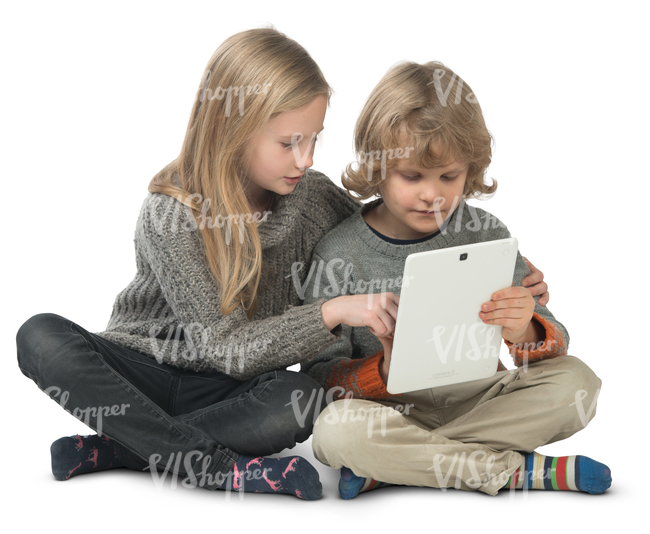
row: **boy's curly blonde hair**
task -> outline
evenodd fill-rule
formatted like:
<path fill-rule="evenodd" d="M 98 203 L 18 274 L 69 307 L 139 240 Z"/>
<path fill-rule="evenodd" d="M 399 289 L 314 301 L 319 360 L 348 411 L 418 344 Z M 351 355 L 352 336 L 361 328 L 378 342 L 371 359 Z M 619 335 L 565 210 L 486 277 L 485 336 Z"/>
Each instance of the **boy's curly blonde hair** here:
<path fill-rule="evenodd" d="M 393 67 L 382 79 L 371 93 L 355 125 L 355 146 L 357 161 L 348 165 L 341 178 L 344 186 L 354 198 L 362 200 L 381 194 L 380 187 L 388 171 L 396 166 L 398 159 L 407 157 L 421 167 L 427 168 L 446 165 L 453 159 L 469 164 L 468 172 L 463 194 L 467 199 L 495 193 L 498 184 L 493 179 L 490 185 L 484 182 L 485 172 L 491 161 L 492 137 L 485 124 L 481 109 L 470 87 L 448 67 L 438 62 L 419 63 L 405 62 Z"/>

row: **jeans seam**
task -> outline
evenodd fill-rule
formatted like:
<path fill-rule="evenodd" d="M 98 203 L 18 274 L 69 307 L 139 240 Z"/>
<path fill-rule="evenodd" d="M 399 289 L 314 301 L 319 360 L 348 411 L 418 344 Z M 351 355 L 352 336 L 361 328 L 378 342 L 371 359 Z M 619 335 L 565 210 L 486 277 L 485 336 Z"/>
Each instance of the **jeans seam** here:
<path fill-rule="evenodd" d="M 131 357 L 125 354 L 120 354 L 120 357 L 133 363 L 140 364 L 150 368 L 162 371 L 173 376 L 173 372 L 156 365 L 154 365 L 153 361 L 141 361 Z M 111 343 L 123 348 L 127 348 L 113 342 L 95 334 L 95 337 L 97 337 L 104 341 Z M 138 352 L 148 358 L 146 359 L 154 360 L 154 357 L 146 353 Z M 71 322 L 71 326 L 75 323 Z M 80 336 L 81 334 L 76 333 Z"/>
<path fill-rule="evenodd" d="M 181 377 L 177 375 L 173 379 L 172 384 L 169 390 L 168 404 L 170 407 L 171 413 L 176 413 L 176 403 L 177 393 L 180 386 Z"/>
<path fill-rule="evenodd" d="M 227 408 L 245 399 L 238 398 L 242 395 L 232 399 L 227 399 L 219 403 L 219 406 L 212 406 L 211 409 L 204 411 L 201 413 L 190 419 L 188 418 L 184 418 L 184 421 L 191 422 L 201 418 L 214 412 L 222 408 Z M 277 372 L 274 372 L 275 378 L 267 381 L 257 395 L 249 392 L 249 393 L 257 399 L 259 399 L 259 397 L 267 388 L 274 381 L 278 379 Z M 226 404 L 224 403 L 229 400 L 233 401 Z"/>

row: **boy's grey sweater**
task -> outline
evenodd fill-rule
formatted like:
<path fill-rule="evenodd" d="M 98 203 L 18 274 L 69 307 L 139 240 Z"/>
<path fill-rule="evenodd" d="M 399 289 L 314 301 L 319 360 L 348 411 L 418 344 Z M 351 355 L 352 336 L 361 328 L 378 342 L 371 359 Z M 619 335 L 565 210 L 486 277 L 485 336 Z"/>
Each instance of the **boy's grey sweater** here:
<path fill-rule="evenodd" d="M 279 197 L 266 220 L 258 226 L 264 262 L 272 267 L 268 288 L 260 294 L 257 313 L 250 321 L 241 306 L 225 317 L 221 312 L 218 286 L 205 261 L 200 234 L 188 209 L 173 197 L 162 194 L 149 194 L 143 204 L 135 230 L 136 275 L 132 282 L 117 296 L 107 329 L 97 334 L 108 340 L 150 356 L 158 361 L 197 371 L 219 371 L 238 379 L 247 379 L 268 371 L 279 369 L 313 358 L 339 338 L 324 325 L 320 309 L 324 299 L 303 306 L 291 275 L 294 264 L 309 262 L 314 247 L 325 234 L 361 207 L 323 174 L 310 170 L 289 195 Z M 239 239 L 236 220 L 232 225 L 232 239 Z M 295 274 L 302 284 L 307 271 Z"/>
<path fill-rule="evenodd" d="M 440 233 L 431 239 L 415 244 L 392 244 L 379 237 L 369 227 L 361 215 L 384 201 L 379 199 L 367 204 L 326 235 L 315 248 L 311 266 L 311 275 L 304 294 L 306 305 L 325 298 L 329 299 L 346 294 L 392 292 L 399 297 L 401 290 L 401 279 L 406 258 L 409 254 L 506 238 L 511 237 L 507 227 L 495 217 L 482 209 L 461 203 Z M 345 360 L 361 358 L 375 354 L 383 348 L 377 337 L 370 333 L 368 327 L 352 327 L 343 324 L 341 338 L 326 349 L 314 360 L 301 364 L 301 370 L 307 372 L 324 386 L 335 365 Z M 535 297 L 535 312 L 555 325 L 564 339 L 568 349 L 569 335 L 563 325 L 557 321 L 548 309 L 539 305 L 539 297 Z M 518 252 L 513 280 L 515 286 L 522 286 L 521 281 L 531 272 Z"/>

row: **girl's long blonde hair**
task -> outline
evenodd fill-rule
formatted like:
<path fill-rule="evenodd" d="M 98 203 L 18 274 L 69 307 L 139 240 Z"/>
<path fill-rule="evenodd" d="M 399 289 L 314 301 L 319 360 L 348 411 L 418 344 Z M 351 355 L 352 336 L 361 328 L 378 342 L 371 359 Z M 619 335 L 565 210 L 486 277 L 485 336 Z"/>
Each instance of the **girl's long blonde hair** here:
<path fill-rule="evenodd" d="M 149 192 L 171 195 L 190 208 L 195 218 L 202 213 L 207 217 L 196 222 L 222 220 L 230 215 L 251 213 L 251 209 L 244 188 L 250 154 L 249 143 L 270 119 L 283 112 L 299 109 L 321 95 L 331 96 L 331 89 L 318 66 L 302 46 L 273 28 L 261 28 L 241 32 L 226 39 L 213 55 L 206 68 L 196 96 L 180 155 L 157 174 L 149 183 Z M 220 290 L 221 312 L 228 316 L 240 303 L 251 320 L 258 308 L 258 292 L 262 275 L 262 249 L 257 228 L 255 223 L 245 225 L 243 239 L 238 235 L 227 243 L 226 226 L 198 224 L 206 259 Z M 179 175 L 181 188 L 172 183 L 173 174 Z"/>

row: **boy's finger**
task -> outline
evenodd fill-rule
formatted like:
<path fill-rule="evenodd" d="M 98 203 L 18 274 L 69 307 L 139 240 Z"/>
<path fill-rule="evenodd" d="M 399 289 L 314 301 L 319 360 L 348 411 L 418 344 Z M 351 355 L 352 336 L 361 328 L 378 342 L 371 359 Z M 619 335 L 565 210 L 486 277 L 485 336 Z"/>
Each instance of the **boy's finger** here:
<path fill-rule="evenodd" d="M 512 330 L 517 330 L 521 328 L 522 324 L 522 317 L 498 317 L 496 318 L 483 320 L 484 323 L 497 326 L 502 326 L 506 328 L 510 328 Z"/>
<path fill-rule="evenodd" d="M 479 313 L 492 313 L 498 310 L 510 309 L 517 310 L 527 309 L 530 303 L 524 298 L 511 298 L 497 301 L 492 301 L 488 303 L 483 304 Z"/>
<path fill-rule="evenodd" d="M 517 286 L 497 291 L 492 296 L 492 301 L 497 301 L 510 298 L 523 298 L 525 295 L 530 294 L 530 290 L 521 286 Z"/>
<path fill-rule="evenodd" d="M 523 316 L 522 308 L 510 307 L 502 308 L 488 312 L 482 312 L 479 314 L 482 319 L 495 319 L 508 317 L 509 318 L 517 318 Z"/>

